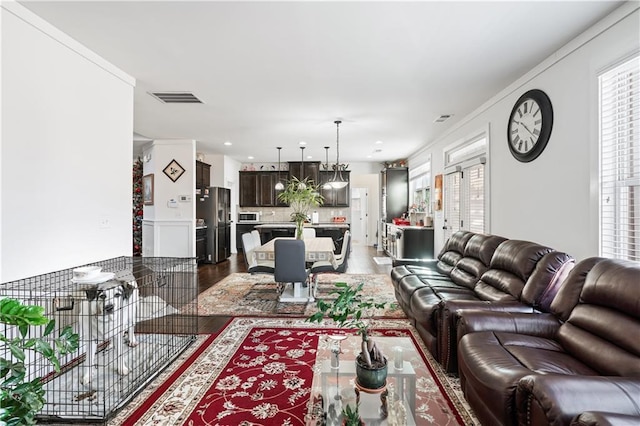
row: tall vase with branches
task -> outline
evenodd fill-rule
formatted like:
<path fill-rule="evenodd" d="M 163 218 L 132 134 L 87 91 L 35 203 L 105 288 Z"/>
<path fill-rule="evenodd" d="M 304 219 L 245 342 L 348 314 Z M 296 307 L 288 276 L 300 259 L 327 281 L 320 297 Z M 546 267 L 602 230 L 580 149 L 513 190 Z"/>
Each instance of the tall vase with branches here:
<path fill-rule="evenodd" d="M 302 239 L 304 222 L 308 219 L 312 208 L 317 207 L 323 204 L 324 198 L 320 195 L 318 186 L 311 180 L 307 178 L 300 180 L 293 176 L 287 183 L 284 190 L 278 194 L 278 199 L 283 202 L 289 205 L 292 210 L 291 216 L 291 220 L 296 223 L 296 239 Z"/>

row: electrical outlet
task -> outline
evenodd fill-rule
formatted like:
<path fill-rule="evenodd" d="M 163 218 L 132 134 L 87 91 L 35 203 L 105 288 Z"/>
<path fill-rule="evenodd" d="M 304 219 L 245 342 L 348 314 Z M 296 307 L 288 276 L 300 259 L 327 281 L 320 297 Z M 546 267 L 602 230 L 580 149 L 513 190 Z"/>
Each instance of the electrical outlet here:
<path fill-rule="evenodd" d="M 99 228 L 103 229 L 107 229 L 110 228 L 110 220 L 107 218 L 101 218 L 99 222 Z"/>

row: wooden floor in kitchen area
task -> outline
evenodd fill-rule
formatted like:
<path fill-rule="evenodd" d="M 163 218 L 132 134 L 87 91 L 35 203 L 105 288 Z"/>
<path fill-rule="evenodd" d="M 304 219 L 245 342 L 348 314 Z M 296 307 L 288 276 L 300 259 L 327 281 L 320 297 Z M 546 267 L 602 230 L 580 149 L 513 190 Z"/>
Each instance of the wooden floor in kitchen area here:
<path fill-rule="evenodd" d="M 350 254 L 348 260 L 348 265 L 346 273 L 355 274 L 389 274 L 392 267 L 391 263 L 385 264 L 379 264 L 375 262 L 374 257 L 385 257 L 384 253 L 371 246 L 359 245 L 352 245 Z M 226 260 L 217 264 L 203 264 L 198 267 L 199 293 L 203 292 L 232 273 L 246 272 L 245 260 L 243 254 L 233 254 Z M 198 333 L 215 333 L 231 318 L 227 316 L 202 316 L 198 318 Z"/>

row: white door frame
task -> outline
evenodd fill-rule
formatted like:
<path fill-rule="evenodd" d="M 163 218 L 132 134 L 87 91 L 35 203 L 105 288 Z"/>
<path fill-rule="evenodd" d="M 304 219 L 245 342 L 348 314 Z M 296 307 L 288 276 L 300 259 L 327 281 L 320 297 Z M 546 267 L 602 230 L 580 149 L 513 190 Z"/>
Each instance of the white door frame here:
<path fill-rule="evenodd" d="M 369 222 L 368 211 L 368 188 L 360 187 L 356 188 L 351 188 L 351 199 L 350 203 L 351 209 L 351 236 L 353 244 L 362 245 L 369 245 L 369 241 L 370 237 L 368 233 L 368 226 Z"/>

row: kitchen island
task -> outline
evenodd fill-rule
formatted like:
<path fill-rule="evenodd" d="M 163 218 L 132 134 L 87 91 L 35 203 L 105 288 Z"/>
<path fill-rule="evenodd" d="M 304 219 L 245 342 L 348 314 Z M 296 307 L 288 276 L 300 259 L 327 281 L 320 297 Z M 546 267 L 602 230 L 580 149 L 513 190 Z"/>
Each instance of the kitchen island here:
<path fill-rule="evenodd" d="M 394 265 L 410 262 L 413 263 L 434 259 L 434 231 L 433 227 L 396 225 L 389 223 L 384 224 L 383 245 L 384 250 L 393 260 Z"/>
<path fill-rule="evenodd" d="M 317 237 L 331 237 L 334 242 L 334 253 L 340 253 L 345 232 L 350 229 L 350 223 L 332 222 L 321 222 L 316 224 L 307 223 L 303 226 L 315 229 Z M 270 223 L 264 222 L 253 226 L 260 232 L 261 240 L 263 244 L 274 238 L 281 237 L 295 237 L 296 224 L 292 222 L 276 223 Z"/>

